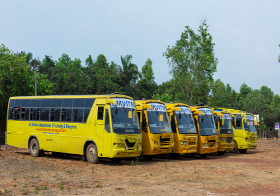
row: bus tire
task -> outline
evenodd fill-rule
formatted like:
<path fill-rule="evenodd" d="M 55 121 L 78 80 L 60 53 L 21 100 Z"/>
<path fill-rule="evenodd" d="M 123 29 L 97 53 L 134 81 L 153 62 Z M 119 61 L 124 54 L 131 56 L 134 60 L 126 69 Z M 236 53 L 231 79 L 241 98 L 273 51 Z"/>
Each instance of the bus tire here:
<path fill-rule="evenodd" d="M 225 151 L 218 151 L 218 153 L 217 151 L 218 155 L 223 155 L 227 152 Z"/>
<path fill-rule="evenodd" d="M 232 151 L 230 152 L 237 153 L 238 149 L 238 146 L 235 140 L 234 143 L 234 147 Z"/>
<path fill-rule="evenodd" d="M 97 148 L 95 144 L 91 143 L 87 146 L 86 151 L 86 157 L 88 162 L 94 164 L 96 164 L 98 161 L 98 157 Z"/>
<path fill-rule="evenodd" d="M 206 158 L 208 154 L 200 154 L 198 155 L 202 158 Z"/>
<path fill-rule="evenodd" d="M 38 157 L 43 156 L 44 152 L 44 151 L 39 149 L 39 143 L 37 139 L 36 138 L 32 138 L 29 145 L 30 155 L 33 157 Z"/>
<path fill-rule="evenodd" d="M 242 154 L 246 154 L 247 150 L 248 149 L 239 149 L 239 152 Z"/>
<path fill-rule="evenodd" d="M 119 158 L 112 158 L 111 161 L 113 163 L 118 163 L 122 160 Z"/>

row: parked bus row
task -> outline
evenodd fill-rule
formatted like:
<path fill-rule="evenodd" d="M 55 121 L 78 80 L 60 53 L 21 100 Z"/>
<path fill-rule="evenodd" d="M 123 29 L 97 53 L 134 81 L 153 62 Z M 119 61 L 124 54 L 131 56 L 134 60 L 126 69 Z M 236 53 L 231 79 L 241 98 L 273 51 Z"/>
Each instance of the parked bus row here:
<path fill-rule="evenodd" d="M 201 157 L 205 157 L 211 153 L 223 154 L 228 150 L 235 152 L 246 153 L 246 149 L 256 149 L 256 133 L 252 114 L 237 110 L 222 108 L 211 108 L 203 105 L 191 106 L 181 103 L 166 103 L 156 100 L 134 100 L 130 97 L 117 93 L 109 95 L 58 96 L 12 97 L 10 99 L 7 111 L 7 144 L 16 147 L 29 149 L 32 156 L 41 156 L 46 152 L 51 152 L 55 155 L 61 155 L 65 153 L 82 155 L 83 159 L 96 164 L 99 158 L 109 158 L 114 162 L 118 162 L 122 159 L 142 156 L 146 159 L 151 159 L 156 155 L 167 154 L 174 158 L 180 155 L 191 157 L 197 154 Z"/>

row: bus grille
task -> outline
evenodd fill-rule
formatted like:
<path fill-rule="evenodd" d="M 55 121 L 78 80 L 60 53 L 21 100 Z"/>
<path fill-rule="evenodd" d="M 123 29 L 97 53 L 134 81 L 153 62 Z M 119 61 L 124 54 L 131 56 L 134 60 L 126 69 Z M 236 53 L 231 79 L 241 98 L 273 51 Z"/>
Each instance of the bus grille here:
<path fill-rule="evenodd" d="M 209 147 L 214 147 L 215 146 L 215 142 L 208 142 Z"/>
<path fill-rule="evenodd" d="M 162 146 L 166 145 L 170 145 L 170 138 L 161 138 L 160 136 L 160 145 Z"/>
<path fill-rule="evenodd" d="M 231 143 L 233 138 L 231 137 L 227 137 L 227 143 Z"/>
<path fill-rule="evenodd" d="M 130 143 L 127 139 L 125 140 L 126 144 L 129 148 L 134 147 L 135 143 L 136 142 Z"/>
<path fill-rule="evenodd" d="M 188 145 L 196 145 L 196 142 L 188 142 Z"/>

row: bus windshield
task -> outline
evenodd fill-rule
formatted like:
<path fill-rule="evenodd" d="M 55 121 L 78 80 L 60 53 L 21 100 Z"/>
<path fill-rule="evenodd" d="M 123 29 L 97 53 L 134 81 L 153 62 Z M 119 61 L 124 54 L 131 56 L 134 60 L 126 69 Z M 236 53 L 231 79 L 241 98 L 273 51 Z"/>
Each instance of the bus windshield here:
<path fill-rule="evenodd" d="M 113 128 L 113 132 L 119 134 L 140 134 L 140 130 L 138 121 L 138 117 L 136 114 L 136 110 L 133 108 L 118 108 L 118 111 L 116 115 L 115 112 L 115 107 L 111 107 L 111 112 Z"/>
<path fill-rule="evenodd" d="M 205 115 L 198 115 L 199 125 L 199 127 L 200 135 L 204 136 L 213 135 L 217 135 L 216 127 L 215 125 L 213 116 L 208 114 L 203 114 Z"/>
<path fill-rule="evenodd" d="M 167 115 L 167 112 L 159 111 L 148 110 L 147 112 L 148 116 L 148 120 L 151 134 L 152 133 L 159 133 L 172 132 L 171 129 L 169 119 Z"/>
<path fill-rule="evenodd" d="M 231 119 L 224 119 L 224 125 L 220 126 L 220 134 L 233 134 L 232 123 Z"/>
<path fill-rule="evenodd" d="M 193 117 L 191 114 L 181 113 L 182 114 L 177 113 L 176 116 L 178 129 L 180 134 L 190 134 L 197 133 L 196 126 L 195 128 Z"/>
<path fill-rule="evenodd" d="M 245 119 L 243 120 L 244 124 L 244 129 L 249 132 L 257 132 L 255 130 L 254 121 L 252 120 L 248 120 L 247 118 L 247 123 L 245 123 Z"/>

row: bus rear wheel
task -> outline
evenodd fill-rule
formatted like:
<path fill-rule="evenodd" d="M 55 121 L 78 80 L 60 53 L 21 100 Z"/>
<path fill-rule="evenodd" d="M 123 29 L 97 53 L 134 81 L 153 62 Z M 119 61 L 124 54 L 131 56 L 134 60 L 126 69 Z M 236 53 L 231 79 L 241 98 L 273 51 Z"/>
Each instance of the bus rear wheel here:
<path fill-rule="evenodd" d="M 248 149 L 239 149 L 239 152 L 242 154 L 246 154 L 247 150 Z"/>
<path fill-rule="evenodd" d="M 187 158 L 192 158 L 196 155 L 193 153 L 186 153 L 185 156 Z"/>
<path fill-rule="evenodd" d="M 29 147 L 30 153 L 32 157 L 38 157 L 43 156 L 44 152 L 44 151 L 39 149 L 39 143 L 37 139 L 35 138 L 31 139 L 31 140 L 29 144 Z"/>
<path fill-rule="evenodd" d="M 98 160 L 98 156 L 97 149 L 96 145 L 92 143 L 91 143 L 87 146 L 86 153 L 86 157 L 88 162 L 94 164 L 96 164 Z"/>

